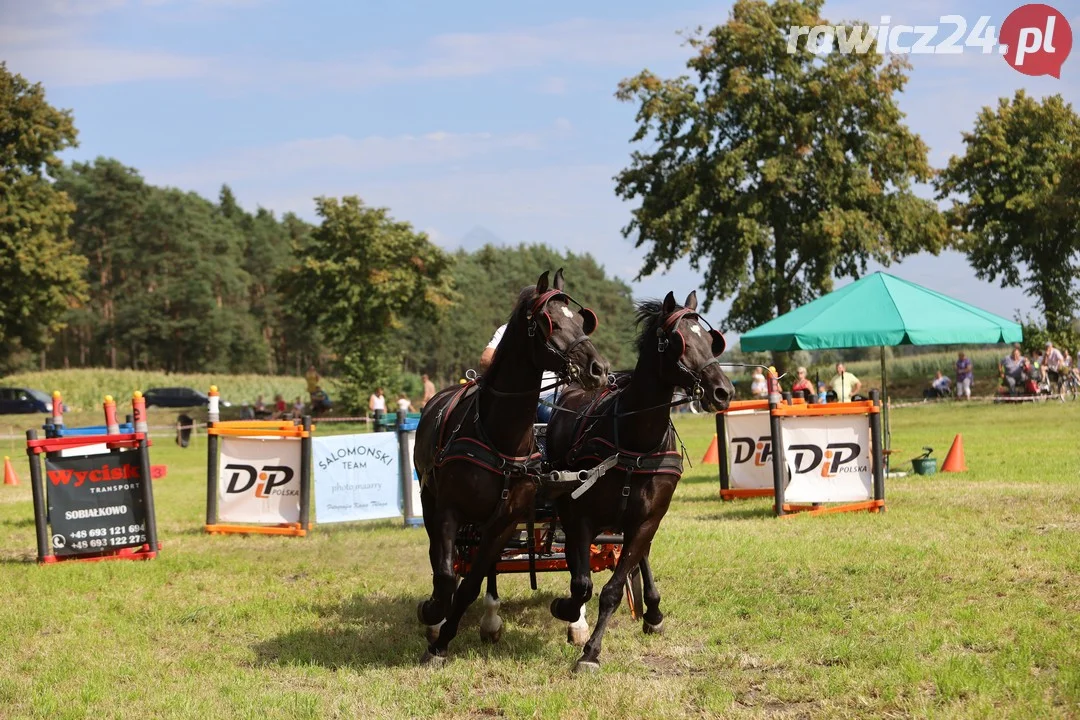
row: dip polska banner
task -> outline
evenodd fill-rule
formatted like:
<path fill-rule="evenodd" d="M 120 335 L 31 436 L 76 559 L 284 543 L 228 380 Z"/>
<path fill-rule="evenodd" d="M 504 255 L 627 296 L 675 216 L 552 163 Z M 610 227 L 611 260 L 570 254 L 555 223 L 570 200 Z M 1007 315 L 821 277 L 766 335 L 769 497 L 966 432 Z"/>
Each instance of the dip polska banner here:
<path fill-rule="evenodd" d="M 730 462 L 729 479 L 730 487 L 740 489 L 773 489 L 773 454 L 769 410 L 730 411 L 723 417 L 727 427 L 727 452 Z"/>
<path fill-rule="evenodd" d="M 841 416 L 794 416 L 781 418 L 785 460 L 791 477 L 785 492 L 785 502 L 847 502 L 867 500 L 873 498 L 873 481 L 869 424 L 863 415 L 845 415 Z"/>
<path fill-rule="evenodd" d="M 383 432 L 313 438 L 312 449 L 314 468 L 315 508 L 316 522 L 323 523 L 392 518 L 401 517 L 399 449 L 396 433 Z"/>
<path fill-rule="evenodd" d="M 134 449 L 110 454 L 73 457 L 53 457 L 45 459 L 48 514 L 52 535 L 53 555 L 69 556 L 143 545 L 147 542 L 139 452 Z"/>
<path fill-rule="evenodd" d="M 292 438 L 268 438 L 222 437 L 219 461 L 218 502 L 218 519 L 222 521 L 261 524 L 296 523 L 300 521 L 301 463 L 301 440 Z"/>

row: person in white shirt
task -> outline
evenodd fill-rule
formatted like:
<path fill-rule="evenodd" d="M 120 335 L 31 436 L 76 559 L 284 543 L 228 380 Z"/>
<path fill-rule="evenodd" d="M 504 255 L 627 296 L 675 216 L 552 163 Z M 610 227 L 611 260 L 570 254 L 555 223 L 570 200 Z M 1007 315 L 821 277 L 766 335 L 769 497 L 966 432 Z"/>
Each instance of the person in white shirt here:
<path fill-rule="evenodd" d="M 560 380 L 554 372 L 544 370 L 541 381 L 541 392 L 537 412 L 537 423 L 547 423 L 550 419 L 552 409 L 549 404 L 554 404 L 557 397 L 558 387 Z M 497 347 L 502 338 L 507 326 L 503 324 L 496 330 L 491 339 L 483 351 L 480 358 L 480 374 L 485 373 L 490 366 Z"/>
<path fill-rule="evenodd" d="M 406 393 L 401 393 L 397 402 L 398 411 L 410 412 L 414 412 L 412 404 Z"/>
<path fill-rule="evenodd" d="M 378 387 L 369 399 L 369 409 L 373 414 L 375 430 L 379 430 L 386 410 L 386 400 L 381 387 Z"/>

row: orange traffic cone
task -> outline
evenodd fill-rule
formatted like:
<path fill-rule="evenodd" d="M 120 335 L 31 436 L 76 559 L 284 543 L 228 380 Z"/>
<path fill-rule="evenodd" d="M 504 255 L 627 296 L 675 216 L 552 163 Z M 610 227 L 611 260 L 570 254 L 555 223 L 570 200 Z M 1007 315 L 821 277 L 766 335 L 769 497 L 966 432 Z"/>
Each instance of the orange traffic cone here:
<path fill-rule="evenodd" d="M 960 472 L 969 470 L 967 469 L 961 434 L 957 434 L 955 437 L 941 469 L 944 472 Z"/>
<path fill-rule="evenodd" d="M 706 452 L 702 461 L 702 464 L 719 464 L 717 437 L 715 433 L 712 441 Z"/>
<path fill-rule="evenodd" d="M 18 479 L 12 466 L 10 461 L 10 457 L 5 456 L 4 467 L 4 485 L 17 486 L 19 483 Z"/>

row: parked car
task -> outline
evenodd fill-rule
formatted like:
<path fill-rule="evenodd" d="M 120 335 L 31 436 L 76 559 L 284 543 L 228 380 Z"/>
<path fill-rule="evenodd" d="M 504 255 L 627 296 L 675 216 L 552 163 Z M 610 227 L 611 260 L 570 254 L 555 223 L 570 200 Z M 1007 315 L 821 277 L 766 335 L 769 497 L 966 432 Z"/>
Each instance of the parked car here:
<path fill-rule="evenodd" d="M 206 406 L 210 403 L 207 395 L 191 388 L 181 387 L 173 387 L 171 388 L 152 388 L 145 391 L 144 396 L 147 407 L 153 406 L 171 408 L 181 408 L 201 406 Z"/>
<path fill-rule="evenodd" d="M 38 390 L 23 388 L 0 388 L 0 414 L 45 413 L 51 413 L 53 408 L 51 395 Z M 66 403 L 62 410 L 67 411 Z"/>

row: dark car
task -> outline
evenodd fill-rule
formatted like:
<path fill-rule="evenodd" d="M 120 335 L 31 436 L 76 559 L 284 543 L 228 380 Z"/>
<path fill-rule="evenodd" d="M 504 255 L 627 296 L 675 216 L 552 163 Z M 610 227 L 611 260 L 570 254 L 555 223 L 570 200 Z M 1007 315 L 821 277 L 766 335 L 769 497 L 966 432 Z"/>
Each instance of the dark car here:
<path fill-rule="evenodd" d="M 172 388 L 152 388 L 145 391 L 144 395 L 147 407 L 153 406 L 171 408 L 183 408 L 209 405 L 209 399 L 207 395 L 194 389 L 183 387 L 174 387 Z"/>
<path fill-rule="evenodd" d="M 0 414 L 43 413 L 52 413 L 52 399 L 50 395 L 38 390 L 22 388 L 0 388 Z M 67 409 L 66 404 L 63 410 Z"/>

